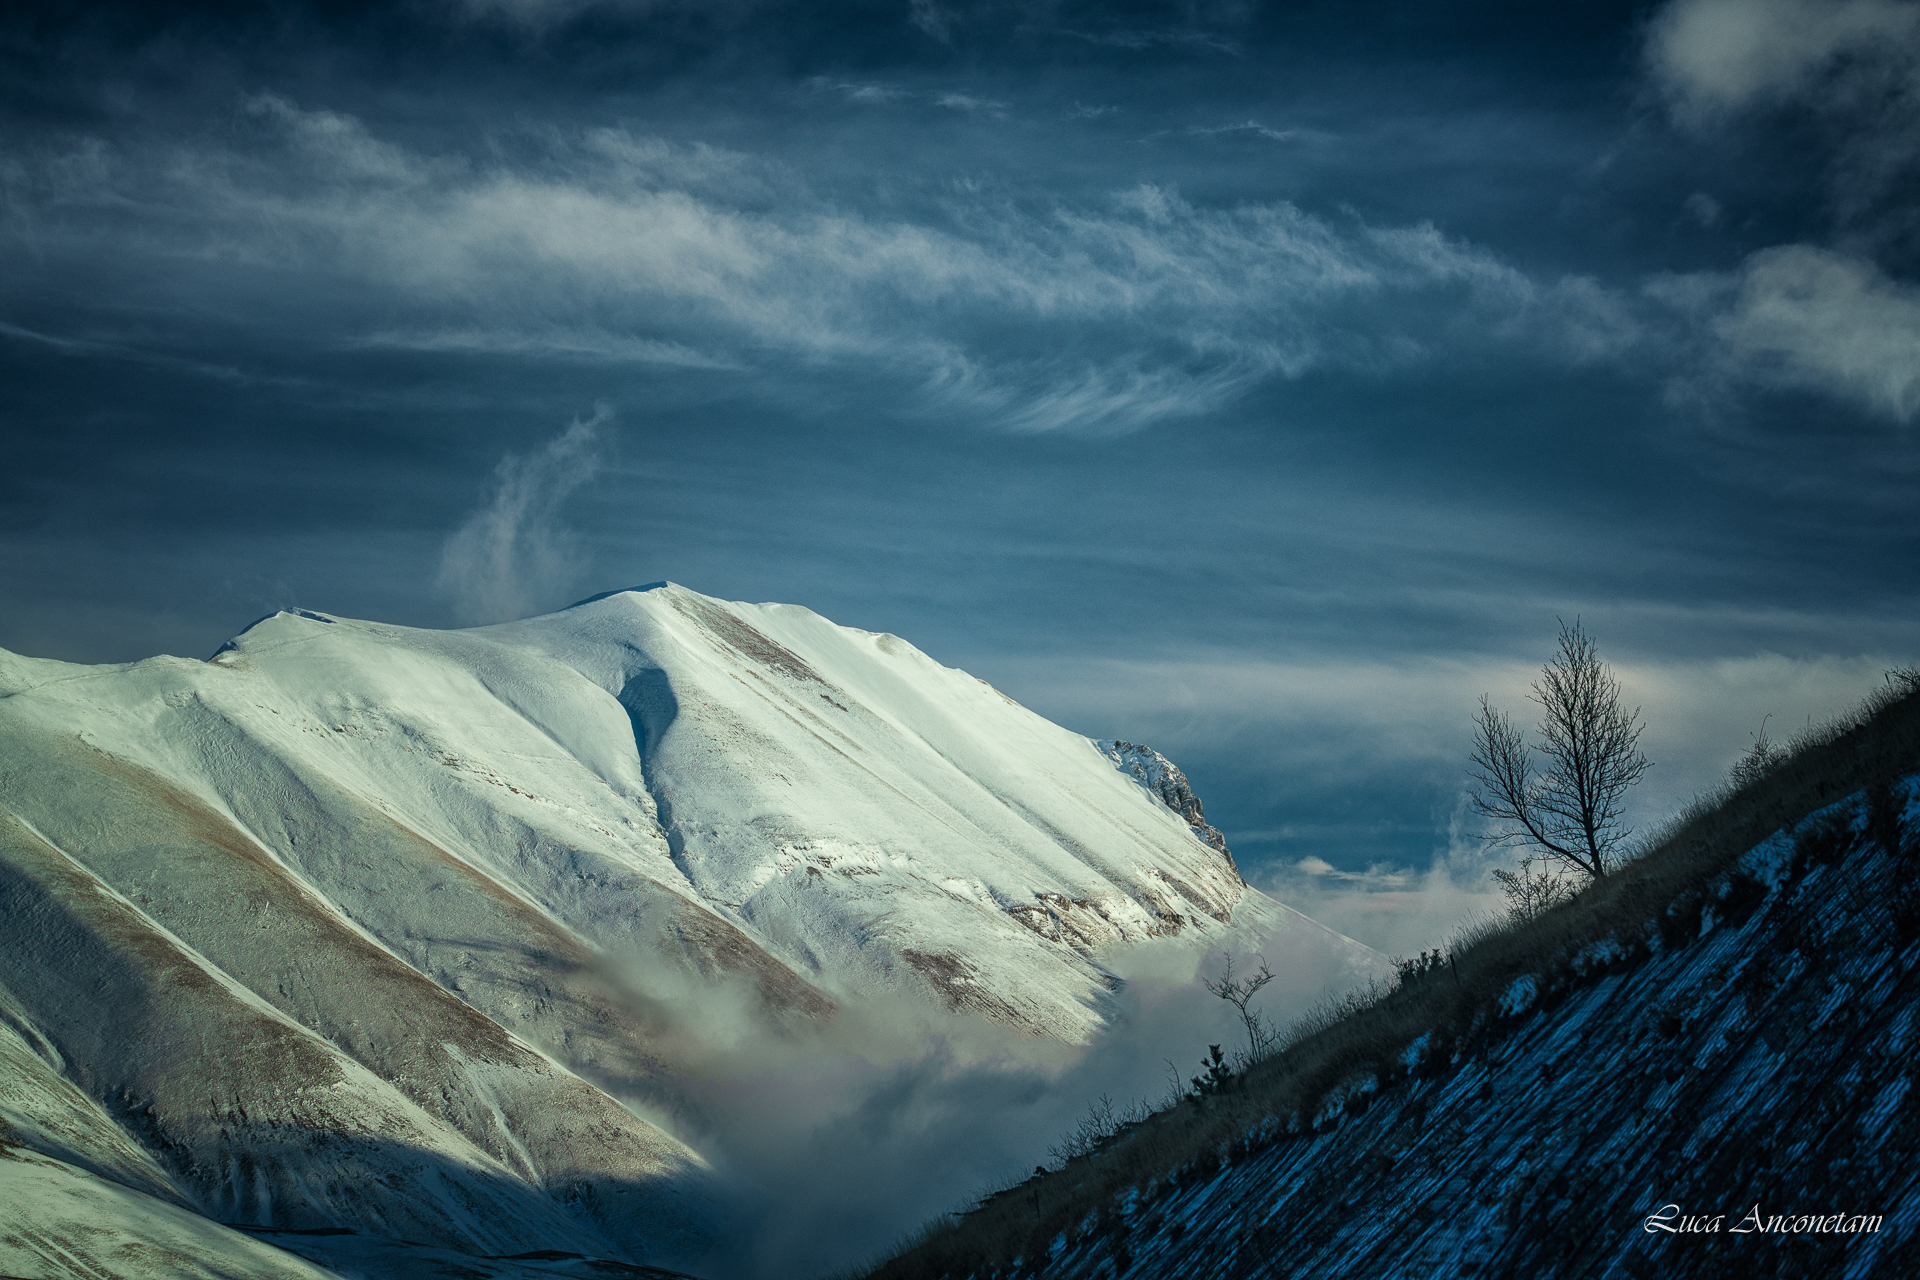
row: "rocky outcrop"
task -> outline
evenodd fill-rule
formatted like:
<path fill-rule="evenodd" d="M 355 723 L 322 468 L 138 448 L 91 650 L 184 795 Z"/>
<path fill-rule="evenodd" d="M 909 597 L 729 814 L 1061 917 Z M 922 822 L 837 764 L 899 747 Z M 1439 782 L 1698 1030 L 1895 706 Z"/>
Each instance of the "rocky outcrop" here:
<path fill-rule="evenodd" d="M 1149 747 L 1121 740 L 1101 740 L 1099 746 L 1121 771 L 1132 777 L 1190 825 L 1199 839 L 1224 857 L 1230 866 L 1235 865 L 1222 833 L 1206 821 L 1201 800 L 1194 793 L 1184 773 L 1163 755 Z"/>

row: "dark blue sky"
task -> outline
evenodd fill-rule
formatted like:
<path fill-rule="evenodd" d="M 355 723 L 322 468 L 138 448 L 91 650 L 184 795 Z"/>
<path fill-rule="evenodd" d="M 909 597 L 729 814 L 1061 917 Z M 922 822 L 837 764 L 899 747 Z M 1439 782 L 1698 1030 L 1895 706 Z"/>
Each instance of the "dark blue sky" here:
<path fill-rule="evenodd" d="M 1352 874 L 1377 861 L 1417 869 L 1452 847 L 1471 713 L 1483 689 L 1516 708 L 1562 617 L 1580 616 L 1643 704 L 1657 769 L 1642 792 L 1648 819 L 1721 772 L 1768 713 L 1775 733 L 1832 710 L 1915 652 L 1920 383 L 1920 7 L 1905 0 L 1683 0 L 1640 6 L 937 3 L 812 4 L 420 0 L 393 5 L 12 5 L 1 19 L 0 218 L 0 647 L 87 662 L 206 652 L 264 611 L 292 604 L 434 627 L 542 610 L 606 587 L 668 578 L 716 596 L 800 602 L 846 624 L 896 632 L 1081 732 L 1149 741 L 1180 760 L 1256 880 L 1313 858 Z"/>

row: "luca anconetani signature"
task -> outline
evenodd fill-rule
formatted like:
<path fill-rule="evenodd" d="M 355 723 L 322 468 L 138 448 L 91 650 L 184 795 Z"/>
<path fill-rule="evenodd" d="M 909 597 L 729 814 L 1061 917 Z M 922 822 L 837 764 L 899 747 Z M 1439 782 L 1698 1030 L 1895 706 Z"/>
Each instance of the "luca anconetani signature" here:
<path fill-rule="evenodd" d="M 1778 1236 L 1827 1234 L 1832 1235 L 1872 1234 L 1880 1230 L 1883 1216 L 1845 1213 L 1809 1214 L 1797 1213 L 1765 1214 L 1757 1204 L 1731 1227 L 1725 1227 L 1727 1214 L 1684 1214 L 1678 1204 L 1667 1204 L 1643 1220 L 1643 1230 L 1650 1234 L 1757 1234 Z"/>

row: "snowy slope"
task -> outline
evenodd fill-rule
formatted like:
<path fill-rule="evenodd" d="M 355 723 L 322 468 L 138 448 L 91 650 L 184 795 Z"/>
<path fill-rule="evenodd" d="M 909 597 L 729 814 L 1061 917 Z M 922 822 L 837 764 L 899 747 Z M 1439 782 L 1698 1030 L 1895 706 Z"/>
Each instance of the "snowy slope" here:
<path fill-rule="evenodd" d="M 172 1203 L 150 1197 L 36 1152 L 0 1147 L 0 1253 L 0 1274 L 15 1277 L 79 1276 L 134 1280 L 340 1280 L 333 1272 Z"/>
<path fill-rule="evenodd" d="M 118 1127 L 80 1155 L 49 1137 L 21 1144 L 150 1199 L 261 1227 L 341 1226 L 480 1256 L 544 1249 L 667 1263 L 697 1254 L 713 1225 L 702 1157 L 644 1115 L 710 1047 L 672 1010 L 724 989 L 768 1026 L 830 1020 L 840 1003 L 878 995 L 1080 1044 L 1104 1025 L 1114 959 L 1135 942 L 1252 946 L 1358 975 L 1378 965 L 1371 953 L 1246 888 L 1227 855 L 1150 787 L 1137 756 L 1111 755 L 893 637 L 839 627 L 800 607 L 725 603 L 662 583 L 508 626 L 436 633 L 291 611 L 262 620 L 206 662 L 164 657 L 121 667 L 78 667 L 0 653 L 0 971 L 7 1023 L 41 1064 Z"/>
<path fill-rule="evenodd" d="M 1157 1177 L 1101 1179 L 1096 1154 L 1047 1184 L 1009 1191 L 972 1238 L 1003 1250 L 998 1260 L 951 1246 L 945 1255 L 907 1253 L 872 1276 L 968 1275 L 977 1280 L 1162 1280 L 1360 1280 L 1408 1276 L 1678 1277 L 1687 1280 L 1756 1276 L 1903 1278 L 1920 1274 L 1920 1108 L 1913 1104 L 1915 1030 L 1920 1020 L 1920 774 L 1865 789 L 1784 826 L 1713 874 L 1632 900 L 1637 910 L 1568 919 L 1531 955 L 1505 947 L 1503 980 L 1469 1001 L 1429 1000 L 1426 1010 L 1456 1014 L 1423 1025 L 1403 1011 L 1387 1036 L 1354 1029 L 1345 1043 L 1348 1075 L 1307 1107 L 1285 1092 L 1238 1106 L 1239 1141 L 1216 1145 Z M 1769 822 L 1782 810 L 1763 801 L 1826 793 L 1890 741 L 1914 762 L 1920 706 L 1908 703 L 1904 731 L 1837 743 L 1816 786 L 1736 794 L 1734 803 Z M 1459 967 L 1413 978 L 1414 990 L 1458 995 Z M 1056 1230 L 1008 1207 L 1052 1195 Z"/>

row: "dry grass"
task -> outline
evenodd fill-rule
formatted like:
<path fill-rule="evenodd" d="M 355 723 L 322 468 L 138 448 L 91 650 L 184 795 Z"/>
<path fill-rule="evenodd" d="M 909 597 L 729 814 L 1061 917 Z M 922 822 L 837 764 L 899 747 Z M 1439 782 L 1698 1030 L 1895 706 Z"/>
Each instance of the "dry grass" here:
<path fill-rule="evenodd" d="M 1654 929 L 1669 947 L 1692 940 L 1711 895 L 1722 915 L 1737 915 L 1758 900 L 1759 886 L 1724 875 L 1739 856 L 1774 833 L 1857 791 L 1880 791 L 1920 763 L 1920 670 L 1890 672 L 1888 682 L 1855 711 L 1793 740 L 1786 755 L 1757 776 L 1701 797 L 1642 843 L 1620 866 L 1569 901 L 1522 923 L 1475 921 L 1456 936 L 1445 967 L 1398 986 L 1374 985 L 1322 1005 L 1288 1032 L 1274 1054 L 1250 1066 L 1230 1090 L 1202 1099 L 1187 1099 L 1126 1128 L 1094 1152 L 989 1197 L 968 1214 L 932 1221 L 884 1262 L 852 1274 L 875 1280 L 960 1280 L 1009 1270 L 1015 1259 L 1043 1259 L 1053 1238 L 1098 1229 L 1125 1191 L 1208 1177 L 1225 1162 L 1312 1130 L 1335 1107 L 1364 1108 L 1366 1081 L 1381 1087 L 1413 1071 L 1444 1070 L 1453 1059 L 1479 1051 L 1491 1034 L 1500 997 L 1523 975 L 1535 975 L 1548 1005 L 1578 979 L 1573 959 L 1600 942 L 1615 940 L 1613 966 L 1631 965 L 1648 955 Z M 1430 1037 L 1410 1069 L 1408 1049 L 1423 1036 Z"/>

